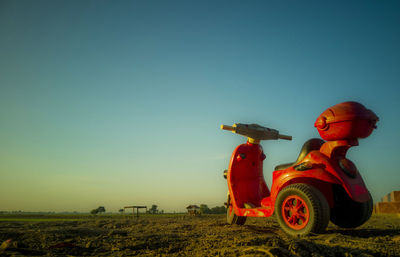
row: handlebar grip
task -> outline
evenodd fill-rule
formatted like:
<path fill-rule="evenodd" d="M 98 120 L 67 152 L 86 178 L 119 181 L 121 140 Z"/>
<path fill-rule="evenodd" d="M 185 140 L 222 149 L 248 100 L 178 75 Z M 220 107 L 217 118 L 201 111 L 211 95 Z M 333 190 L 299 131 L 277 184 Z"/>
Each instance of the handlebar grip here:
<path fill-rule="evenodd" d="M 233 127 L 228 125 L 224 125 L 222 124 L 220 128 L 223 130 L 233 131 L 236 129 Z"/>
<path fill-rule="evenodd" d="M 280 139 L 288 140 L 292 140 L 292 136 L 284 135 L 279 134 L 278 137 Z"/>

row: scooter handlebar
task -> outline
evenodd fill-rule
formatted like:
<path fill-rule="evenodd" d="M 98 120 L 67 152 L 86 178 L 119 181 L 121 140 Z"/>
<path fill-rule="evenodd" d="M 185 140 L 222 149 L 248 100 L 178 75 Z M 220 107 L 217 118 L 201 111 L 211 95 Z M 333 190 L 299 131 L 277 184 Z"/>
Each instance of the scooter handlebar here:
<path fill-rule="evenodd" d="M 292 136 L 284 135 L 279 134 L 278 137 L 280 139 L 288 140 L 292 140 Z"/>
<path fill-rule="evenodd" d="M 222 124 L 221 127 L 222 130 L 234 131 L 235 129 L 233 126 L 225 125 Z"/>
<path fill-rule="evenodd" d="M 253 141 L 268 140 L 284 139 L 285 140 L 292 140 L 292 137 L 287 135 L 282 135 L 276 130 L 261 126 L 257 124 L 243 124 L 237 123 L 232 126 L 226 125 L 221 125 L 220 129 L 231 131 L 238 134 L 245 136 L 252 139 Z"/>

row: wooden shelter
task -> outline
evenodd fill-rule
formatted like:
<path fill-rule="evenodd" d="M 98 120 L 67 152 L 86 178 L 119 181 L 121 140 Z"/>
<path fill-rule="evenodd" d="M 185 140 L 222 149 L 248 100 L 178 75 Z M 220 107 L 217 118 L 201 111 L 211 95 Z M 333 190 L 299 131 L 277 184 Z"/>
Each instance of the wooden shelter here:
<path fill-rule="evenodd" d="M 124 210 L 128 208 L 132 208 L 133 210 L 133 214 L 135 217 L 135 208 L 136 210 L 136 217 L 139 217 L 139 209 L 146 209 L 146 213 L 147 211 L 147 206 L 127 206 L 123 208 L 125 209 Z"/>

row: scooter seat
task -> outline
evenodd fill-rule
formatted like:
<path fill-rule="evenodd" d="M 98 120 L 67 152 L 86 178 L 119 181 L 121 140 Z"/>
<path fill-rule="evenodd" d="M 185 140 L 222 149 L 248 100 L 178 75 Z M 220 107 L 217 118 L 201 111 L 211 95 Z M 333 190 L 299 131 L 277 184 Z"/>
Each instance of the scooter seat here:
<path fill-rule="evenodd" d="M 302 147 L 298 157 L 296 161 L 291 163 L 282 164 L 275 167 L 275 170 L 281 170 L 286 169 L 299 163 L 308 155 L 308 153 L 314 150 L 319 150 L 324 143 L 326 142 L 321 139 L 317 138 L 312 138 L 305 142 Z"/>

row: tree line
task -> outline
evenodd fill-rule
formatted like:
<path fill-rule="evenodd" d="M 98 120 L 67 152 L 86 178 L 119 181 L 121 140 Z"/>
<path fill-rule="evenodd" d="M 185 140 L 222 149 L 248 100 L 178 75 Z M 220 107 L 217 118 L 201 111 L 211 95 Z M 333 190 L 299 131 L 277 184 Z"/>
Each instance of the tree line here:
<path fill-rule="evenodd" d="M 199 212 L 203 214 L 222 214 L 226 213 L 226 207 L 224 206 L 218 206 L 211 208 L 209 208 L 206 204 L 202 204 L 201 203 Z M 158 206 L 153 204 L 149 210 L 147 210 L 147 213 L 152 214 L 162 214 L 165 212 L 162 210 L 158 210 Z M 97 208 L 92 210 L 91 213 L 91 214 L 95 215 L 100 213 L 104 213 L 106 212 L 105 207 L 101 206 L 100 206 Z M 120 209 L 119 212 L 122 213 L 124 212 L 124 209 Z"/>
<path fill-rule="evenodd" d="M 206 204 L 202 204 L 201 203 L 199 212 L 203 214 L 222 214 L 226 213 L 226 209 L 225 206 L 217 206 L 210 209 Z"/>

